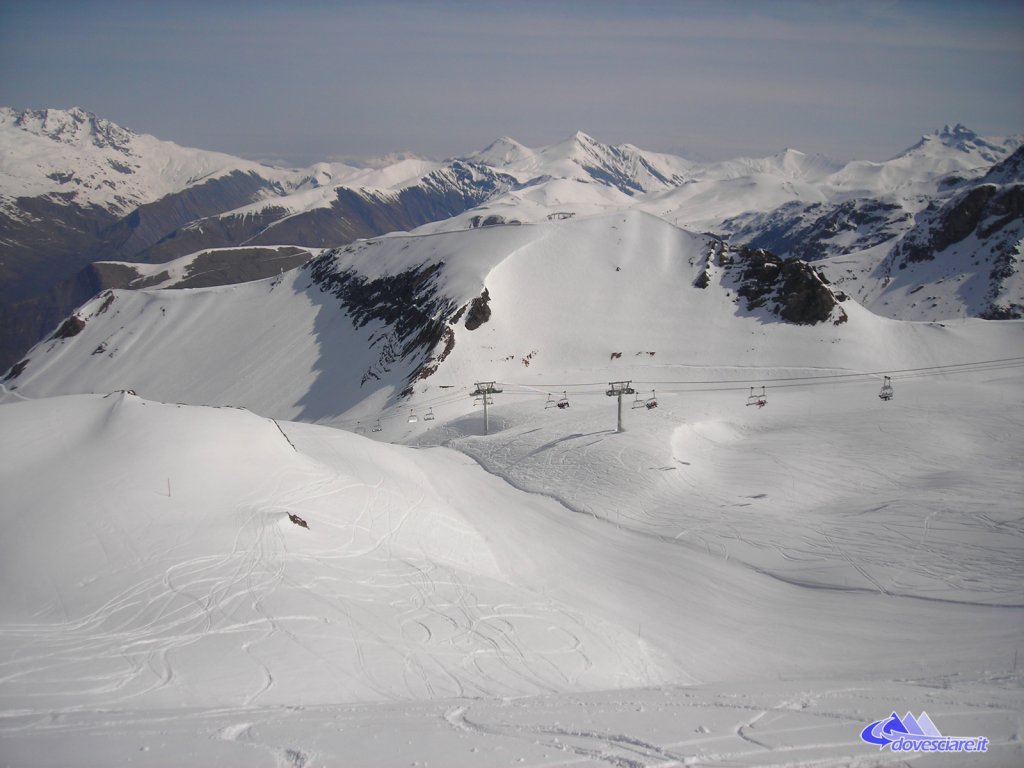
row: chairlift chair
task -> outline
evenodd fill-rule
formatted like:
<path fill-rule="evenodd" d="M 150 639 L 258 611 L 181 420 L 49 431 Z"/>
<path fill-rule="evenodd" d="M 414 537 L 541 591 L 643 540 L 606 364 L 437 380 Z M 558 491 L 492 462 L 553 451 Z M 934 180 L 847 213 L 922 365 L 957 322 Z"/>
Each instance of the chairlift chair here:
<path fill-rule="evenodd" d="M 428 409 L 428 411 L 424 416 L 424 421 L 430 421 L 435 420 L 435 416 L 432 412 L 432 407 Z"/>
<path fill-rule="evenodd" d="M 371 431 L 375 433 L 378 432 L 382 431 L 382 426 L 379 418 L 376 423 L 372 428 Z"/>
<path fill-rule="evenodd" d="M 892 399 L 894 395 L 894 391 L 891 382 L 890 376 L 884 376 L 884 381 L 878 396 L 882 401 L 888 401 Z"/>
<path fill-rule="evenodd" d="M 649 410 L 656 408 L 658 405 L 654 390 L 652 390 L 651 397 L 647 399 L 644 403 L 644 407 Z"/>
<path fill-rule="evenodd" d="M 557 406 L 558 401 L 555 399 L 551 393 L 549 393 L 546 401 L 544 407 L 545 409 L 549 409 Z"/>
<path fill-rule="evenodd" d="M 639 409 L 645 407 L 645 402 L 637 392 L 635 398 L 632 404 L 632 409 Z"/>
<path fill-rule="evenodd" d="M 557 401 L 556 406 L 560 409 L 570 408 L 570 405 L 566 391 L 563 391 L 563 397 Z"/>
<path fill-rule="evenodd" d="M 767 402 L 764 385 L 756 392 L 754 387 L 750 387 L 750 393 L 746 405 L 749 406 L 754 405 L 759 408 L 763 408 Z"/>
<path fill-rule="evenodd" d="M 365 428 L 362 426 L 360 421 L 357 421 L 356 427 L 355 428 L 355 432 L 358 434 L 365 434 Z"/>
<path fill-rule="evenodd" d="M 418 422 L 418 418 L 415 414 L 414 409 L 410 409 L 410 414 L 408 418 L 408 422 L 410 423 L 414 423 Z"/>

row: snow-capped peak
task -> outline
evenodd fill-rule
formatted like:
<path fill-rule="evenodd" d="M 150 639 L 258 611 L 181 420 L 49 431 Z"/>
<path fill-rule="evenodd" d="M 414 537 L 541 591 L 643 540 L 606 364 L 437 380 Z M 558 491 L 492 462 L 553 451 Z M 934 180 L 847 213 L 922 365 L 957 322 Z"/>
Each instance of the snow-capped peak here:
<path fill-rule="evenodd" d="M 508 136 L 501 136 L 479 152 L 470 154 L 466 159 L 485 165 L 498 168 L 502 168 L 521 163 L 534 157 L 534 151 Z"/>
<path fill-rule="evenodd" d="M 17 112 L 9 108 L 0 108 L 0 125 L 11 125 L 26 132 L 58 142 L 81 147 L 91 145 L 100 148 L 113 148 L 126 153 L 128 144 L 137 134 L 110 121 L 99 117 L 78 107 L 65 110 L 57 109 L 28 110 Z"/>
<path fill-rule="evenodd" d="M 896 157 L 903 157 L 916 155 L 931 157 L 949 155 L 951 151 L 966 156 L 960 159 L 975 166 L 990 165 L 999 162 L 1004 159 L 1022 144 L 1022 137 L 1018 136 L 1013 137 L 984 139 L 964 125 L 957 123 L 952 127 L 948 124 L 930 134 L 926 134 L 915 144 Z"/>
<path fill-rule="evenodd" d="M 188 148 L 129 130 L 80 108 L 19 111 L 0 106 L 0 145 L 6 150 L 0 157 L 0 195 L 8 199 L 49 195 L 59 204 L 94 205 L 119 215 L 204 179 L 238 170 L 276 179 L 289 177 L 292 173 L 221 153 Z"/>

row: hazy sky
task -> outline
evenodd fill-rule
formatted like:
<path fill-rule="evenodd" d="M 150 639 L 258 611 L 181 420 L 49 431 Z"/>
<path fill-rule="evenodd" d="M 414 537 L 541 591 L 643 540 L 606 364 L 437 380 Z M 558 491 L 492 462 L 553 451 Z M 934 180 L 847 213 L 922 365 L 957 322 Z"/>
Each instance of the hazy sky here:
<path fill-rule="evenodd" d="M 553 143 L 581 130 L 602 141 L 682 154 L 697 160 L 768 154 L 787 146 L 840 158 L 887 159 L 945 123 L 961 122 L 985 136 L 1024 133 L 1024 2 L 860 0 L 855 2 L 655 1 L 388 2 L 241 1 L 63 2 L 0 0 L 0 104 L 17 108 L 79 106 L 134 130 L 191 146 L 298 165 L 335 157 L 405 150 L 438 157 L 469 153 L 506 134 L 532 147 Z"/>

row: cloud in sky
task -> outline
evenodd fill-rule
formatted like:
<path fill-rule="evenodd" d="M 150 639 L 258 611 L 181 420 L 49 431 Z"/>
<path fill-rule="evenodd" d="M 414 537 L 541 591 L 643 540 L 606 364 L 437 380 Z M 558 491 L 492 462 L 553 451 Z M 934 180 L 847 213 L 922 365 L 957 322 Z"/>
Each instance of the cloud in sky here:
<path fill-rule="evenodd" d="M 579 129 L 610 143 L 629 142 L 648 149 L 681 152 L 696 159 L 766 154 L 788 146 L 845 158 L 884 159 L 914 142 L 919 135 L 949 122 L 962 122 L 982 133 L 998 135 L 1024 132 L 1024 8 L 1014 2 L 869 1 L 853 2 L 656 1 L 480 2 L 313 2 L 61 2 L 0 0 L 0 103 L 18 108 L 80 106 L 124 125 L 190 146 L 301 164 L 332 156 L 408 150 L 441 157 L 473 151 L 504 133 L 532 146 L 559 141 Z"/>

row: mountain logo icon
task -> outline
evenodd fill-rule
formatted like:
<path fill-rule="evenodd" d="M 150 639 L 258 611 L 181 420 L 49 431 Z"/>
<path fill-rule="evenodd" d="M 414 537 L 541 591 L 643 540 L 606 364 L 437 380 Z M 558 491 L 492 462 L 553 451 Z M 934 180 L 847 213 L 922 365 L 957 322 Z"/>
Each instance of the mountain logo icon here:
<path fill-rule="evenodd" d="M 932 721 L 927 712 L 923 711 L 916 717 L 909 711 L 902 718 L 894 712 L 888 717 L 869 724 L 861 731 L 860 739 L 866 743 L 876 745 L 883 750 L 887 745 L 895 752 L 987 752 L 989 739 L 980 736 L 970 737 L 958 737 L 944 736 Z"/>

